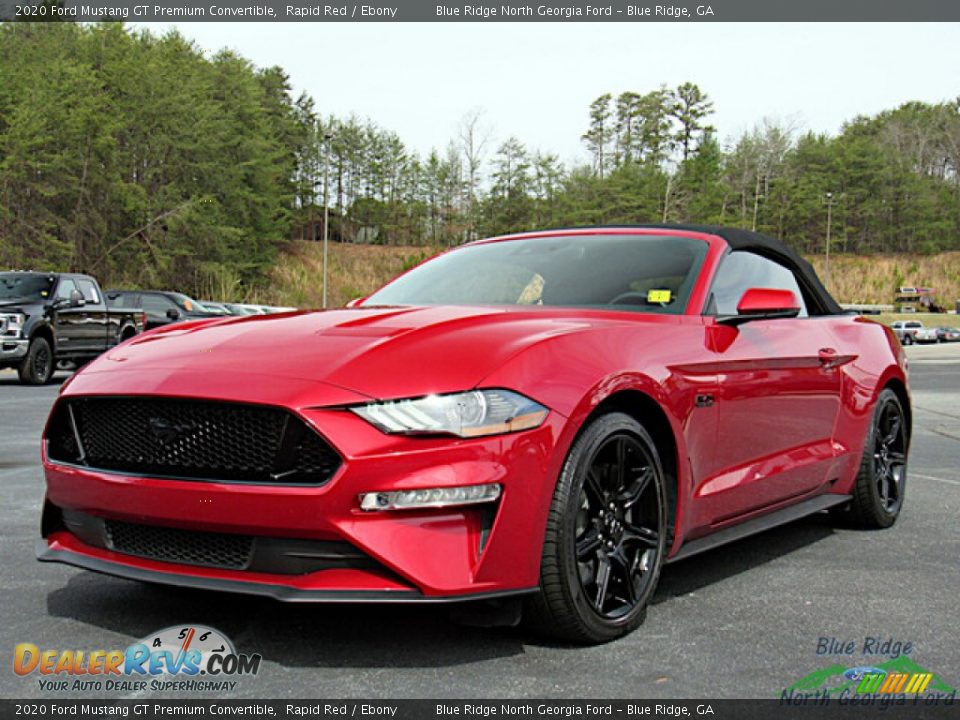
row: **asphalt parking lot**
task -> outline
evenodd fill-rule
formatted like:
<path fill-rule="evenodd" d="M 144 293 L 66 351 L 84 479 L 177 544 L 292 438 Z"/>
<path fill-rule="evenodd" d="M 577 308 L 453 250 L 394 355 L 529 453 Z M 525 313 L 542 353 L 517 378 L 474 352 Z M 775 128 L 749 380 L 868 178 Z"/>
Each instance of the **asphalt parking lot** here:
<path fill-rule="evenodd" d="M 0 571 L 0 654 L 0 695 L 12 698 L 76 696 L 41 692 L 35 676 L 20 679 L 10 670 L 14 645 L 29 641 L 43 648 L 120 649 L 156 630 L 180 623 L 203 623 L 224 631 L 242 652 L 263 654 L 259 676 L 242 681 L 230 697 L 487 698 L 508 697 L 617 698 L 779 697 L 782 690 L 813 671 L 846 659 L 816 655 L 820 637 L 863 643 L 867 637 L 913 643 L 912 660 L 960 687 L 960 646 L 956 627 L 960 579 L 960 472 L 960 344 L 909 348 L 915 421 L 906 504 L 901 519 L 891 531 L 867 532 L 834 528 L 824 515 L 807 519 L 667 567 L 645 625 L 629 637 L 602 647 L 574 648 L 546 644 L 517 630 L 464 628 L 448 621 L 445 611 L 434 607 L 285 605 L 269 600 L 143 585 L 33 560 L 43 488 L 38 456 L 39 436 L 58 387 L 21 387 L 11 372 L 0 372 L 0 533 L 3 561 Z M 874 664 L 887 658 L 858 658 L 846 664 Z"/>

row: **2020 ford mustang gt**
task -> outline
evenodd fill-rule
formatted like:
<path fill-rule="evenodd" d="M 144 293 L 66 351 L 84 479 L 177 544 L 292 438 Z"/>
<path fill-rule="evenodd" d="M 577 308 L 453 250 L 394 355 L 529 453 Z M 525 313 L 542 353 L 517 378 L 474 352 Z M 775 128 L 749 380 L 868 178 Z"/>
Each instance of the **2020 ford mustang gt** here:
<path fill-rule="evenodd" d="M 889 328 L 842 313 L 804 261 L 777 240 L 742 231 L 688 226 L 589 228 L 524 234 L 476 242 L 431 259 L 349 309 L 196 321 L 162 328 L 125 342 L 76 374 L 63 388 L 44 433 L 43 458 L 47 487 L 38 557 L 128 578 L 310 601 L 456 601 L 524 596 L 524 615 L 548 633 L 583 643 L 610 640 L 638 626 L 664 563 L 826 508 L 866 528 L 890 526 L 903 506 L 911 419 L 905 355 Z"/>

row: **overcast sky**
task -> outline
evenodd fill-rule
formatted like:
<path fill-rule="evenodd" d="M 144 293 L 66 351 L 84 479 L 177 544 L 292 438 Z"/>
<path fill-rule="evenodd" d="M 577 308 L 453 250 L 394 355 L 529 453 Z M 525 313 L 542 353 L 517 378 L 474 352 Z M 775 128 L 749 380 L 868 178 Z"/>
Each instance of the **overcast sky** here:
<path fill-rule="evenodd" d="M 724 141 L 768 117 L 792 121 L 804 129 L 834 133 L 851 117 L 892 107 L 909 100 L 938 101 L 960 96 L 960 24 L 920 24 L 526 23 L 290 23 L 197 23 L 178 24 L 179 31 L 209 52 L 229 46 L 259 66 L 279 65 L 288 72 L 296 91 L 308 91 L 321 112 L 347 116 L 353 113 L 397 132 L 408 146 L 424 154 L 432 147 L 443 148 L 455 134 L 461 116 L 480 107 L 494 143 L 514 134 L 531 148 L 557 153 L 566 162 L 586 158 L 580 138 L 586 127 L 589 103 L 603 92 L 650 91 L 663 83 L 672 87 L 689 80 L 699 85 L 715 102 L 713 122 Z M 172 24 L 146 25 L 161 33 Z"/>

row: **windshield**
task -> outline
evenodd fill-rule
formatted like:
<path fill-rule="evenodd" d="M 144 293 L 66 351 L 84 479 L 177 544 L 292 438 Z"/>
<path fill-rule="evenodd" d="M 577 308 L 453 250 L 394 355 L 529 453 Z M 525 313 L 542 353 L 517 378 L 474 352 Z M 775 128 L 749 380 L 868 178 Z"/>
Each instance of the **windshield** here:
<path fill-rule="evenodd" d="M 197 303 L 199 310 L 219 315 L 226 315 L 230 314 L 226 307 L 217 303 L 216 303 L 206 301 L 202 303 Z"/>
<path fill-rule="evenodd" d="M 678 314 L 683 312 L 708 246 L 704 241 L 677 236 L 611 235 L 579 235 L 511 240 L 468 246 L 439 256 L 402 276 L 365 300 L 361 305 L 533 305 L 600 308 Z"/>
<path fill-rule="evenodd" d="M 165 293 L 183 310 L 190 312 L 210 312 L 198 302 L 184 294 L 176 292 Z"/>
<path fill-rule="evenodd" d="M 42 275 L 15 273 L 0 273 L 0 300 L 23 299 L 42 301 L 50 297 L 55 281 L 55 277 Z"/>

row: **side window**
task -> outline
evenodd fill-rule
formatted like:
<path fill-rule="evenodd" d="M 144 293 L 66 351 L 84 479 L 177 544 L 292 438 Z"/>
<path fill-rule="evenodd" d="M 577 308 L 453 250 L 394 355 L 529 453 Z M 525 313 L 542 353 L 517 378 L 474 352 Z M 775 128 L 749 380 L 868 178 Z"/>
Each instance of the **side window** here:
<path fill-rule="evenodd" d="M 57 299 L 69 300 L 73 291 L 77 289 L 73 280 L 68 278 L 62 278 L 58 285 L 56 295 Z"/>
<path fill-rule="evenodd" d="M 156 316 L 165 316 L 167 310 L 176 307 L 173 303 L 161 296 L 144 294 L 141 298 L 142 309 L 149 314 Z"/>
<path fill-rule="evenodd" d="M 724 258 L 714 280 L 713 295 L 710 306 L 711 312 L 720 315 L 736 315 L 739 301 L 746 290 L 752 288 L 785 289 L 793 291 L 800 304 L 799 317 L 806 317 L 808 314 L 800 287 L 792 271 L 772 260 L 750 252 L 739 251 L 731 253 Z"/>
<path fill-rule="evenodd" d="M 111 307 L 122 308 L 139 308 L 139 305 L 136 301 L 136 295 L 122 292 L 120 293 L 107 293 L 107 299 L 108 303 Z"/>
<path fill-rule="evenodd" d="M 100 304 L 100 299 L 99 294 L 95 285 L 90 280 L 80 279 L 77 281 L 80 290 L 87 303 L 94 304 Z"/>

